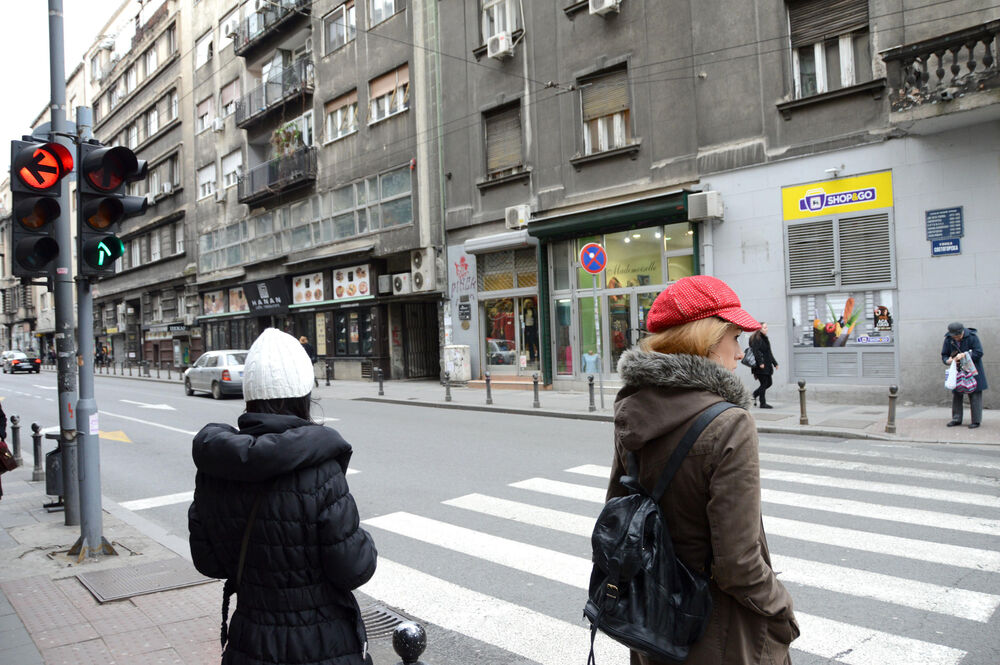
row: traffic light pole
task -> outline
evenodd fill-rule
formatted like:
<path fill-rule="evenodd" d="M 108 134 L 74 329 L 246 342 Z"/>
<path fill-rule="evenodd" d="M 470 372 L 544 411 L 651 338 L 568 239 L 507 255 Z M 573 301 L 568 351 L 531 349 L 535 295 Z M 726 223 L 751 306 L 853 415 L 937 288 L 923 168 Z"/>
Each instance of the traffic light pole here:
<path fill-rule="evenodd" d="M 80 491 L 78 479 L 77 433 L 75 412 L 76 392 L 76 367 L 73 312 L 72 238 L 69 206 L 65 206 L 55 222 L 56 237 L 60 250 L 52 269 L 56 326 L 55 341 L 58 367 L 57 378 L 59 409 L 60 445 L 62 449 L 63 485 L 65 509 L 65 526 L 80 525 Z M 51 140 L 73 148 L 66 136 L 69 128 L 66 119 L 66 92 L 63 35 L 63 0 L 48 0 L 51 99 L 50 114 L 52 133 Z M 61 181 L 61 200 L 69 202 L 69 187 L 68 178 Z"/>
<path fill-rule="evenodd" d="M 98 426 L 98 411 L 94 391 L 94 356 L 93 301 L 90 282 L 86 276 L 77 275 L 77 317 L 78 347 L 82 362 L 79 368 L 79 399 L 76 406 L 77 436 L 79 456 L 79 479 L 81 522 L 81 536 L 68 552 L 79 560 L 100 555 L 116 555 L 116 551 L 103 536 L 100 476 L 100 444 Z M 89 140 L 92 135 L 92 113 L 90 108 L 78 106 L 76 120 L 80 141 Z M 78 180 L 81 172 L 78 164 Z"/>

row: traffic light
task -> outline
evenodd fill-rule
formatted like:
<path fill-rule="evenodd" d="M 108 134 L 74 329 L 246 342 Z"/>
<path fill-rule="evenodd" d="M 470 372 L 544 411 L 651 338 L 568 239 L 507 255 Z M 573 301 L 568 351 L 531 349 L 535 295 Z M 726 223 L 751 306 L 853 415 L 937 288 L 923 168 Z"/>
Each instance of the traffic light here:
<path fill-rule="evenodd" d="M 115 261 L 124 253 L 124 245 L 117 235 L 119 225 L 124 219 L 145 214 L 147 206 L 146 197 L 127 195 L 128 184 L 146 179 L 148 171 L 146 161 L 137 159 L 133 151 L 122 146 L 106 147 L 97 142 L 80 142 L 78 156 L 78 217 L 77 232 L 78 254 L 78 275 L 95 276 L 113 274 Z"/>
<path fill-rule="evenodd" d="M 61 189 L 61 180 L 73 170 L 73 159 L 70 150 L 59 143 L 27 140 L 11 141 L 11 183 L 13 219 L 12 230 L 12 274 L 17 277 L 35 277 L 48 276 L 51 262 L 59 255 L 60 249 L 56 235 L 56 221 L 62 212 Z"/>

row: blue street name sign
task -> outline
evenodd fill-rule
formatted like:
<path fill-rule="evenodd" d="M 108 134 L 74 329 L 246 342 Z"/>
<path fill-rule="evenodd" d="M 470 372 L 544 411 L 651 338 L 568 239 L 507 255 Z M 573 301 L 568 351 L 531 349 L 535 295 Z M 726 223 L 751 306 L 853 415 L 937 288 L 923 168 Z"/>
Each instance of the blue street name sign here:
<path fill-rule="evenodd" d="M 948 239 L 932 240 L 931 242 L 932 256 L 941 256 L 959 254 L 961 253 L 960 238 L 950 238 Z"/>

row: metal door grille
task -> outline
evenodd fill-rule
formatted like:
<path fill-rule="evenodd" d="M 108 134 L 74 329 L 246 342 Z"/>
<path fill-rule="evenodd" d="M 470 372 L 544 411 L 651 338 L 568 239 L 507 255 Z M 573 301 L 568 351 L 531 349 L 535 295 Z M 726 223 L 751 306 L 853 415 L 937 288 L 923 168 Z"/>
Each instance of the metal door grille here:
<path fill-rule="evenodd" d="M 418 378 L 435 377 L 439 375 L 440 368 L 438 351 L 439 345 L 436 306 L 432 303 L 404 304 L 404 322 L 405 326 L 404 339 L 405 373 L 407 378 Z"/>

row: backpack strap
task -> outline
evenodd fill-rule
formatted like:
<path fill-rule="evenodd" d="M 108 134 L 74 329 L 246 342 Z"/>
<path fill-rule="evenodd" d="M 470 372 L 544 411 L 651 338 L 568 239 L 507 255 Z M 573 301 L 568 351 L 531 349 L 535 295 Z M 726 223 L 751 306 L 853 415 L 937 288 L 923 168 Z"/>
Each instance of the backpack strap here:
<path fill-rule="evenodd" d="M 651 498 L 658 504 L 684 459 L 705 428 L 723 411 L 737 406 L 729 402 L 722 401 L 712 405 L 699 414 L 695 421 L 689 428 L 670 457 L 652 494 Z"/>

